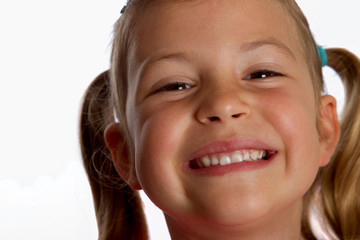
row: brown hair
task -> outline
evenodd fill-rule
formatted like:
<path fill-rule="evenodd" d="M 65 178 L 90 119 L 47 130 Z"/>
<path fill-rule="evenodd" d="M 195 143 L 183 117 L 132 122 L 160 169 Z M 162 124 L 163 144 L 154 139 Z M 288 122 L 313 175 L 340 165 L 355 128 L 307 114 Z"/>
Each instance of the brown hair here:
<path fill-rule="evenodd" d="M 149 5 L 160 1 L 140 0 L 133 0 L 127 7 L 125 12 L 115 24 L 110 70 L 99 75 L 86 91 L 81 112 L 80 129 L 80 137 L 83 160 L 92 190 L 99 232 L 99 239 L 147 239 L 147 230 L 140 198 L 118 175 L 111 161 L 109 152 L 106 147 L 103 136 L 105 128 L 108 124 L 115 121 L 115 116 L 119 121 L 130 151 L 133 155 L 133 148 L 129 137 L 125 114 L 125 109 L 127 94 L 127 60 L 131 55 L 130 51 L 136 25 L 136 16 Z M 328 59 L 328 66 L 334 69 L 339 75 L 343 81 L 346 89 L 346 102 L 341 119 L 341 134 L 340 141 L 330 163 L 326 166 L 321 168 L 313 185 L 304 198 L 304 207 L 302 223 L 302 234 L 307 239 L 315 239 L 309 220 L 311 202 L 317 189 L 321 188 L 321 205 L 324 221 L 328 224 L 328 228 L 340 239 L 360 239 L 360 198 L 355 194 L 360 192 L 360 91 L 360 61 L 356 56 L 344 49 L 327 49 Z M 321 67 L 315 41 L 311 33 L 309 25 L 304 15 L 294 0 L 277 0 L 289 14 L 290 18 L 297 30 L 297 37 L 303 48 L 304 56 L 307 60 L 309 72 L 313 82 L 315 96 L 318 104 L 324 85 Z"/>
<path fill-rule="evenodd" d="M 310 204 L 320 186 L 321 191 L 320 195 L 322 203 L 320 211 L 324 213 L 326 219 L 323 221 L 329 224 L 330 231 L 340 239 L 360 239 L 360 197 L 356 194 L 360 192 L 360 90 L 360 61 L 358 57 L 345 49 L 333 48 L 325 50 L 328 58 L 327 65 L 336 71 L 343 82 L 345 89 L 346 102 L 341 117 L 341 133 L 339 142 L 336 150 L 329 164 L 325 167 L 321 168 L 315 181 L 304 200 L 304 212 L 302 226 L 303 235 L 309 239 L 316 239 L 313 235 L 309 221 Z M 315 92 L 315 96 L 318 101 L 324 88 L 324 83 L 321 68 L 320 56 L 317 53 L 315 41 L 311 33 L 308 22 L 295 1 L 280 0 L 287 9 L 294 23 L 297 27 L 298 37 L 305 53 L 307 53 L 308 66 L 313 82 Z"/>
<path fill-rule="evenodd" d="M 106 146 L 104 139 L 104 135 L 105 127 L 114 120 L 112 108 L 110 101 L 109 75 L 107 71 L 98 76 L 88 88 L 85 95 L 81 112 L 80 125 L 80 141 L 83 160 L 90 184 L 94 202 L 100 240 L 119 239 L 139 240 L 143 239 L 147 239 L 147 230 L 143 211 L 138 193 L 132 190 L 120 177 L 117 173 L 112 163 L 109 151 Z"/>
<path fill-rule="evenodd" d="M 334 69 L 339 75 L 344 83 L 346 95 L 346 103 L 341 118 L 341 134 L 339 143 L 330 163 L 325 167 L 320 170 L 320 174 L 321 193 L 325 215 L 334 233 L 341 239 L 360 239 L 360 199 L 359 195 L 360 191 L 360 61 L 358 57 L 344 49 L 327 49 L 328 61 L 328 65 Z"/>

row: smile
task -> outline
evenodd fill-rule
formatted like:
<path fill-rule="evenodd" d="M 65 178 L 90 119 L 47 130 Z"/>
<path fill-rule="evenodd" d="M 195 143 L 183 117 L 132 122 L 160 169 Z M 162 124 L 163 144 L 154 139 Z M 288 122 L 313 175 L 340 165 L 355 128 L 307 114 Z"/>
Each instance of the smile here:
<path fill-rule="evenodd" d="M 204 156 L 200 158 L 192 160 L 189 163 L 190 168 L 193 169 L 205 168 L 218 165 L 222 166 L 229 165 L 235 163 L 239 163 L 245 161 L 249 162 L 264 161 L 268 160 L 270 157 L 276 153 L 275 151 L 261 150 L 240 150 L 242 151 L 237 151 L 229 153 L 213 154 Z"/>

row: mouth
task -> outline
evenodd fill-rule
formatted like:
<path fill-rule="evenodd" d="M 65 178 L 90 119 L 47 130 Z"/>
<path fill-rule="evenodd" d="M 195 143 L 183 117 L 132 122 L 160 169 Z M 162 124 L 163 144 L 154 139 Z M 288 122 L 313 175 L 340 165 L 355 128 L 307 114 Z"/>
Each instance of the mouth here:
<path fill-rule="evenodd" d="M 214 166 L 223 166 L 245 162 L 251 162 L 266 161 L 276 154 L 276 151 L 270 150 L 260 150 L 250 149 L 248 150 L 241 150 L 228 153 L 223 153 L 206 155 L 202 157 L 191 160 L 188 162 L 188 166 L 192 169 L 196 169 L 207 168 Z"/>

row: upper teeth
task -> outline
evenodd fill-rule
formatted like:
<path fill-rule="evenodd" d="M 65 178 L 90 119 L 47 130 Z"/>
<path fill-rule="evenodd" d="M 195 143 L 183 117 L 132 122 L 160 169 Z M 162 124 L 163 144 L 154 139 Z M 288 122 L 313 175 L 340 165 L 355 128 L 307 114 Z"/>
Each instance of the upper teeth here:
<path fill-rule="evenodd" d="M 236 163 L 244 161 L 255 161 L 262 160 L 266 155 L 266 151 L 264 150 L 249 150 L 245 151 L 238 151 L 231 153 L 225 154 L 214 154 L 206 156 L 203 157 L 197 160 L 199 167 L 208 167 L 212 165 L 227 165 L 232 163 Z"/>

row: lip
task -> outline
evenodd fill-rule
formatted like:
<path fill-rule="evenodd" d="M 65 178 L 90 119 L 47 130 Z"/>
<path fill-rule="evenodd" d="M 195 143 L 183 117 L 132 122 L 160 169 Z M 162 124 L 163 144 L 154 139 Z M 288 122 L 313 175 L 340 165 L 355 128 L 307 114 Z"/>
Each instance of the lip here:
<path fill-rule="evenodd" d="M 277 155 L 277 151 L 275 147 L 265 143 L 259 140 L 251 138 L 237 138 L 230 140 L 222 140 L 213 142 L 205 145 L 201 147 L 195 151 L 189 156 L 184 164 L 186 171 L 196 174 L 205 175 L 221 176 L 227 173 L 237 171 L 245 171 L 252 170 L 264 167 L 270 164 L 274 160 Z M 190 161 L 214 154 L 230 153 L 241 150 L 264 150 L 273 152 L 272 156 L 268 160 L 256 161 L 245 161 L 238 163 L 234 163 L 227 165 L 223 166 L 219 165 L 196 169 L 192 169 L 189 165 Z"/>

